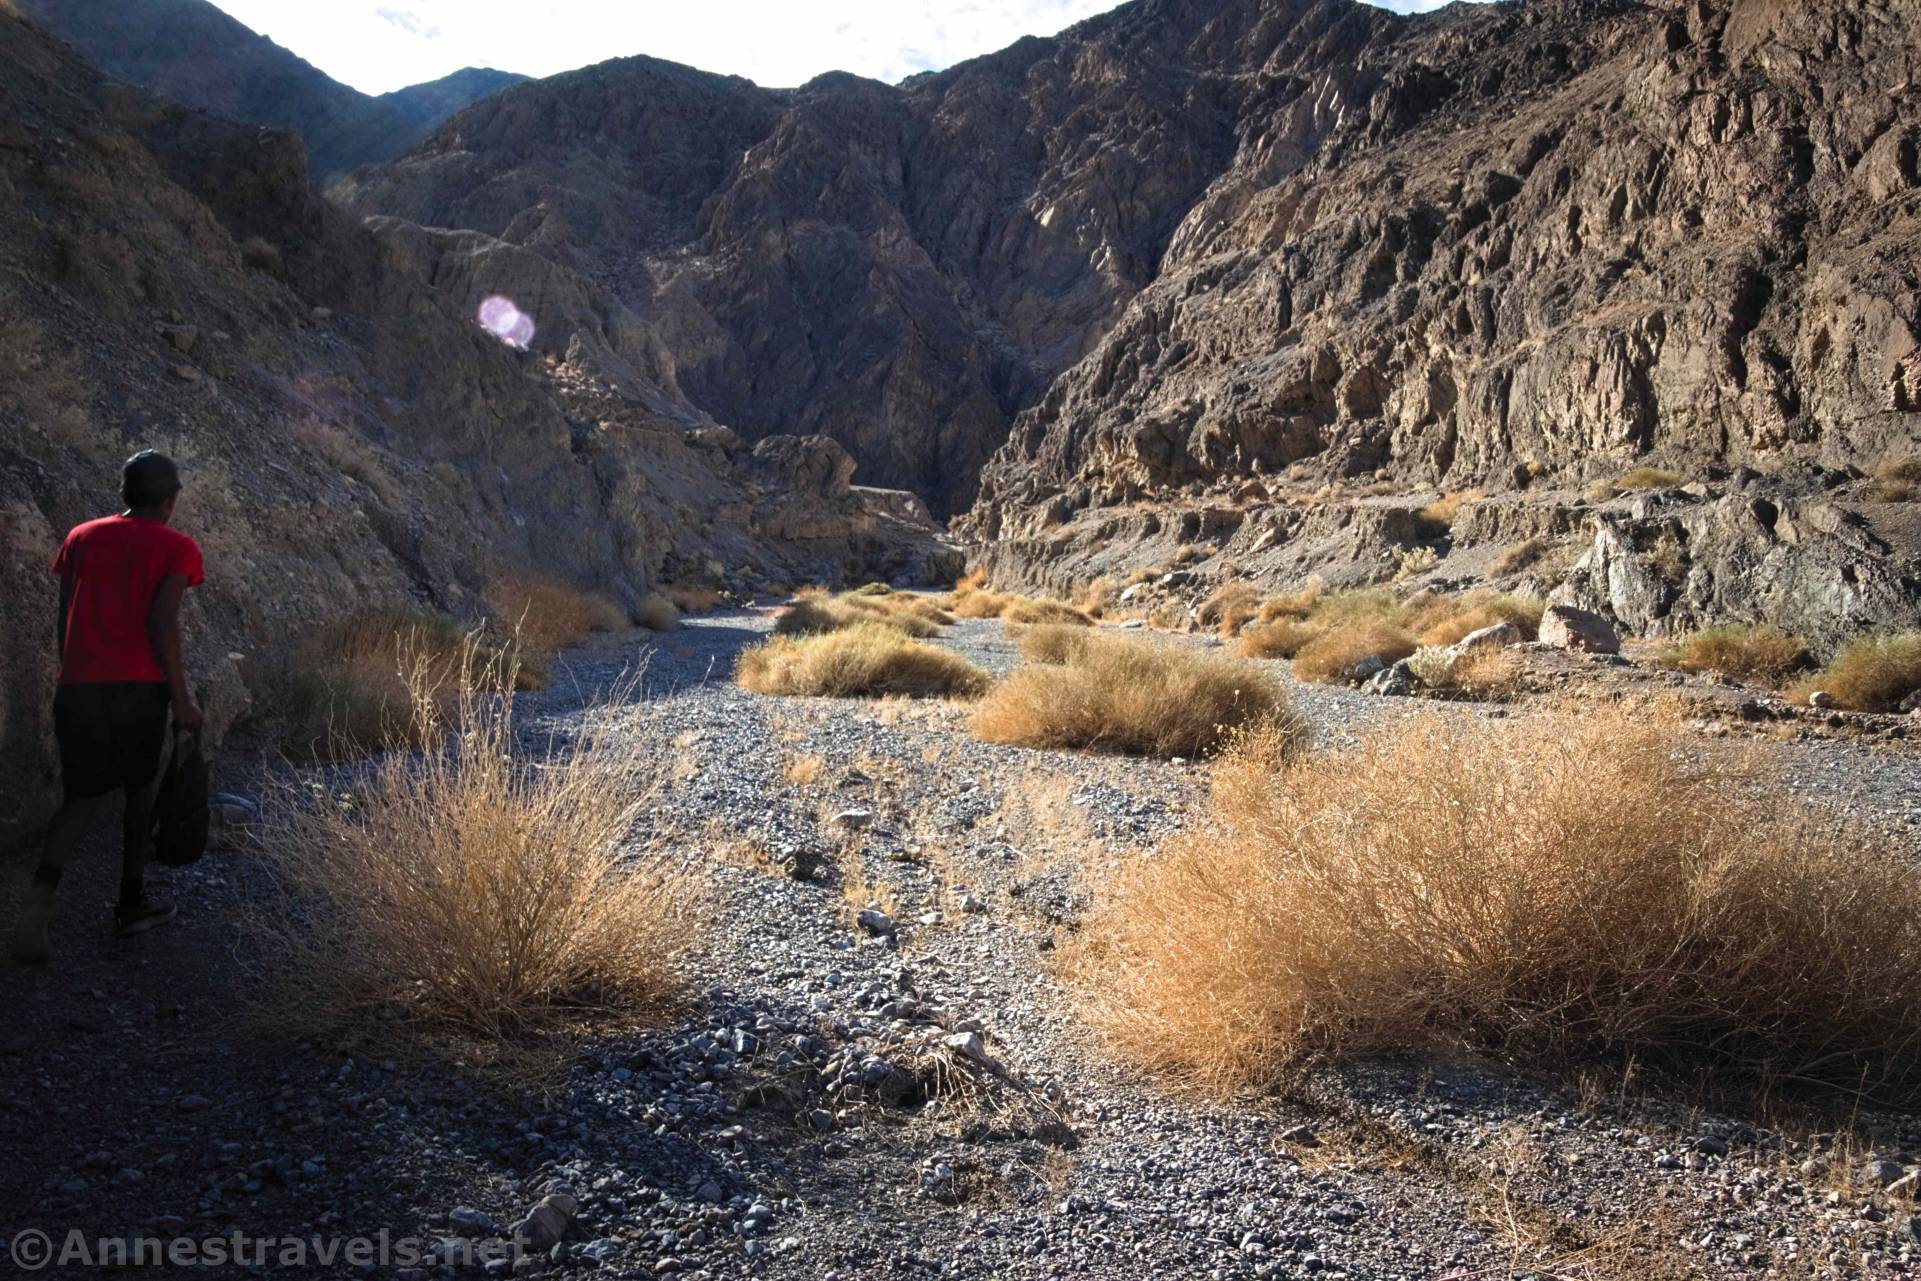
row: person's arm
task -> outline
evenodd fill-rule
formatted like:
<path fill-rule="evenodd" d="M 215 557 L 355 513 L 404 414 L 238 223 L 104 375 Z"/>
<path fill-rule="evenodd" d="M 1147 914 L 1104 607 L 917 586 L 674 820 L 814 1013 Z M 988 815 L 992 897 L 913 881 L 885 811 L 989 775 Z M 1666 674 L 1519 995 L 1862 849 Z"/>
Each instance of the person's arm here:
<path fill-rule="evenodd" d="M 180 729 L 198 730 L 203 720 L 203 714 L 188 688 L 181 652 L 179 613 L 183 596 L 190 583 L 188 575 L 172 572 L 162 578 L 148 618 L 148 634 L 156 657 L 167 679 L 171 692 L 174 722 Z"/>
<path fill-rule="evenodd" d="M 59 607 L 56 619 L 56 654 L 64 658 L 64 648 L 66 639 L 67 623 L 72 604 L 73 590 L 73 582 L 70 576 L 63 574 L 60 580 Z"/>

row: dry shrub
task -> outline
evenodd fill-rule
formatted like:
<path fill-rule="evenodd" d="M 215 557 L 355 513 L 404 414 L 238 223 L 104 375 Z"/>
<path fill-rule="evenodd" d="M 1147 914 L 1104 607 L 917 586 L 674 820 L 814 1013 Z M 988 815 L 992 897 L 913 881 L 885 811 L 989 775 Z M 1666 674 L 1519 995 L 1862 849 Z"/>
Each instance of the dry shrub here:
<path fill-rule="evenodd" d="M 1415 520 L 1417 528 L 1426 538 L 1438 538 L 1450 530 L 1461 506 L 1480 501 L 1484 495 L 1478 490 L 1448 492 L 1421 508 L 1416 514 Z"/>
<path fill-rule="evenodd" d="M 1093 634 L 1087 629 L 1071 625 L 1046 624 L 1009 631 L 1017 643 L 1018 652 L 1025 661 L 1056 664 L 1069 662 L 1084 649 Z"/>
<path fill-rule="evenodd" d="M 1322 629 L 1311 624 L 1281 618 L 1271 622 L 1247 627 L 1241 632 L 1235 652 L 1243 657 L 1265 659 L 1292 658 L 1306 645 L 1321 634 Z"/>
<path fill-rule="evenodd" d="M 943 621 L 952 622 L 951 617 L 928 601 L 924 606 L 896 604 L 896 599 L 850 594 L 832 598 L 805 596 L 776 616 L 774 632 L 785 635 L 817 634 L 870 625 L 883 626 L 914 638 L 928 638 L 938 634 Z"/>
<path fill-rule="evenodd" d="M 1911 502 L 1921 490 L 1921 454 L 1888 454 L 1879 461 L 1873 471 L 1874 482 L 1870 489 L 1871 497 L 1884 502 Z"/>
<path fill-rule="evenodd" d="M 1258 621 L 1264 624 L 1283 618 L 1305 618 L 1314 612 L 1320 601 L 1324 588 L 1323 580 L 1313 576 L 1296 592 L 1267 599 L 1261 604 L 1258 615 Z"/>
<path fill-rule="evenodd" d="M 1536 717 L 1504 729 L 1456 716 L 1424 716 L 1344 752 L 1279 764 L 1257 753 L 1230 752 L 1216 767 L 1212 825 L 1177 838 L 1112 883 L 1088 917 L 1087 994 L 1092 1017 L 1137 1059 L 1218 1092 L 1273 1084 L 1291 1065 L 1356 1053 L 1467 1048 L 1522 1062 L 1636 1061 L 1687 1073 L 1728 1067 L 1910 1098 L 1921 1088 L 1921 1002 L 1911 979 L 1921 961 L 1921 874 L 1891 847 L 1761 786 L 1726 756 L 1707 761 L 1672 726 L 1615 713 Z"/>
<path fill-rule="evenodd" d="M 1440 598 L 1431 604 L 1428 617 L 1409 620 L 1414 623 L 1425 623 L 1419 634 L 1419 644 L 1426 646 L 1446 646 L 1454 644 L 1473 632 L 1503 623 L 1514 625 L 1527 640 L 1536 638 L 1546 603 L 1536 598 L 1506 595 L 1487 596 L 1476 594 L 1457 602 L 1447 598 Z M 1437 619 L 1433 617 L 1433 611 L 1442 615 Z"/>
<path fill-rule="evenodd" d="M 913 641 L 892 627 L 868 623 L 821 634 L 799 637 L 777 636 L 740 654 L 734 678 L 744 688 L 761 694 L 843 697 L 875 697 L 895 695 L 914 697 L 973 697 L 985 692 L 990 681 L 986 673 L 949 651 Z"/>
<path fill-rule="evenodd" d="M 1832 695 L 1836 705 L 1844 709 L 1868 712 L 1892 712 L 1910 695 L 1921 689 L 1921 633 L 1868 635 L 1849 643 L 1824 670 L 1796 685 L 1791 694 L 1801 702 L 1814 692 L 1824 691 Z"/>
<path fill-rule="evenodd" d="M 914 598 L 852 594 L 846 594 L 829 602 L 830 608 L 835 609 L 851 621 L 845 625 L 875 623 L 892 628 L 914 638 L 927 638 L 937 635 L 944 624 L 953 622 L 952 616 L 930 604 L 925 609 L 904 602 Z"/>
<path fill-rule="evenodd" d="M 1112 603 L 1117 591 L 1111 577 L 1101 576 L 1092 580 L 1076 593 L 1072 602 L 1074 607 L 1093 618 L 1101 618 Z"/>
<path fill-rule="evenodd" d="M 1329 684 L 1353 683 L 1358 680 L 1357 664 L 1372 655 L 1389 665 L 1411 655 L 1416 649 L 1415 641 L 1404 630 L 1387 623 L 1366 620 L 1341 624 L 1315 637 L 1296 652 L 1291 669 L 1296 679 Z"/>
<path fill-rule="evenodd" d="M 664 587 L 661 591 L 682 615 L 707 613 L 719 607 L 726 599 L 725 594 L 711 586 L 688 583 L 674 583 Z"/>
<path fill-rule="evenodd" d="M 1716 672 L 1734 679 L 1776 685 L 1807 663 L 1808 649 L 1800 639 L 1771 626 L 1726 625 L 1702 631 L 1682 639 L 1662 657 L 1665 665 L 1686 672 Z"/>
<path fill-rule="evenodd" d="M 1094 626 L 1094 619 L 1072 606 L 1057 600 L 1010 597 L 1000 616 L 1009 624 L 1026 626 L 1049 625 Z"/>
<path fill-rule="evenodd" d="M 980 589 L 976 589 L 959 595 L 956 599 L 952 612 L 956 617 L 979 619 L 1000 617 L 1006 609 L 1012 597 Z"/>
<path fill-rule="evenodd" d="M 983 567 L 976 566 L 966 570 L 953 586 L 957 596 L 984 589 L 988 578 L 987 570 Z"/>
<path fill-rule="evenodd" d="M 1159 630 L 1184 632 L 1192 630 L 1193 622 L 1190 609 L 1184 602 L 1177 600 L 1167 600 L 1155 605 L 1149 612 L 1146 620 L 1151 627 Z"/>
<path fill-rule="evenodd" d="M 1234 729 L 1269 720 L 1285 723 L 1296 734 L 1306 733 L 1280 688 L 1262 671 L 1229 658 L 1145 642 L 1090 636 L 1061 663 L 1024 666 L 997 684 L 971 715 L 971 731 L 984 741 L 1048 749 L 1084 748 L 1161 757 L 1213 754 Z"/>
<path fill-rule="evenodd" d="M 1160 576 L 1160 571 L 1149 568 L 1140 568 L 1131 572 L 1126 581 L 1126 586 L 1135 586 L 1150 582 Z"/>
<path fill-rule="evenodd" d="M 379 607 L 366 608 L 335 623 L 298 650 L 279 683 L 278 710 L 285 719 L 284 748 L 298 758 L 344 760 L 395 746 L 417 746 L 414 684 L 424 680 L 443 702 L 453 697 L 461 681 L 475 678 L 474 665 L 493 666 L 507 661 L 500 651 L 487 648 L 451 618 L 418 607 Z M 541 671 L 522 663 L 512 666 L 520 688 L 536 688 L 544 682 Z"/>
<path fill-rule="evenodd" d="M 1174 567 L 1182 567 L 1198 563 L 1214 555 L 1214 549 L 1196 544 L 1183 544 L 1176 551 L 1171 562 Z"/>
<path fill-rule="evenodd" d="M 1524 666 L 1521 656 L 1511 649 L 1495 646 L 1477 646 L 1461 654 L 1445 647 L 1423 646 L 1408 657 L 1411 672 L 1421 684 L 1435 690 L 1459 692 L 1477 697 L 1498 698 L 1511 694 L 1518 689 Z"/>
<path fill-rule="evenodd" d="M 628 623 L 618 605 L 603 594 L 583 591 L 568 585 L 526 574 L 512 574 L 496 580 L 487 591 L 488 602 L 507 627 L 515 632 L 526 649 L 548 653 L 576 645 L 592 632 L 622 630 Z"/>
<path fill-rule="evenodd" d="M 644 597 L 635 609 L 635 621 L 641 626 L 655 632 L 670 632 L 678 629 L 681 615 L 679 610 L 670 599 L 658 592 L 653 592 Z"/>
<path fill-rule="evenodd" d="M 1249 618 L 1258 612 L 1260 591 L 1253 583 L 1242 580 L 1226 582 L 1218 587 L 1196 607 L 1197 622 L 1204 628 L 1219 627 L 1230 611 L 1244 611 Z"/>
<path fill-rule="evenodd" d="M 1632 469 L 1618 477 L 1611 483 L 1616 491 L 1626 491 L 1675 488 L 1683 483 L 1683 477 L 1675 471 L 1652 466 L 1641 466 Z"/>
<path fill-rule="evenodd" d="M 684 898 L 674 877 L 622 847 L 648 796 L 659 743 L 614 702 L 589 710 L 565 739 L 532 756 L 513 732 L 512 666 L 486 662 L 470 645 L 451 705 L 444 703 L 432 655 L 419 655 L 406 670 L 411 736 L 424 750 L 380 759 L 322 785 L 289 782 L 270 810 L 263 848 L 282 892 L 266 897 L 258 922 L 277 977 L 286 981 L 291 1015 L 316 1033 L 355 1032 L 401 1015 L 400 1029 L 511 1039 L 558 1029 L 588 1015 L 646 1016 L 662 1011 L 675 985 L 674 966 L 686 936 Z"/>
<path fill-rule="evenodd" d="M 781 611 L 775 618 L 773 630 L 776 634 L 787 635 L 820 634 L 836 630 L 852 624 L 851 613 L 818 596 L 802 593 L 794 603 Z"/>
<path fill-rule="evenodd" d="M 1528 539 L 1505 550 L 1492 564 L 1489 571 L 1491 577 L 1500 577 L 1523 572 L 1538 563 L 1547 552 L 1548 546 L 1546 540 L 1536 537 Z"/>
<path fill-rule="evenodd" d="M 1259 609 L 1258 602 L 1237 602 L 1226 607 L 1221 614 L 1218 631 L 1223 640 L 1232 639 L 1238 636 L 1244 628 L 1258 617 Z"/>
<path fill-rule="evenodd" d="M 1330 626 L 1366 621 L 1386 621 L 1399 625 L 1405 620 L 1407 611 L 1403 603 L 1393 592 L 1383 588 L 1358 588 L 1320 594 L 1310 617 L 1317 623 Z"/>

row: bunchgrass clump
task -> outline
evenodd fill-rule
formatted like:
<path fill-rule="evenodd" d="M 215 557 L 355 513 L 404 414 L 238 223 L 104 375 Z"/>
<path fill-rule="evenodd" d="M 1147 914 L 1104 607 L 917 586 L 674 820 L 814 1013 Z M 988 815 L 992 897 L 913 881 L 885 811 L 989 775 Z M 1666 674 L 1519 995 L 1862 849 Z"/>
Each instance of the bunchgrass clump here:
<path fill-rule="evenodd" d="M 1896 850 L 1832 814 L 1814 813 L 1735 757 L 1703 758 L 1699 746 L 1662 721 L 1594 710 L 1575 716 L 1546 715 L 1506 726 L 1436 714 L 1395 727 L 1340 753 L 1292 758 L 1232 750 L 1216 764 L 1212 821 L 1176 838 L 1099 893 L 1086 922 L 1085 989 L 1090 1017 L 1137 1061 L 1222 1094 L 1274 1084 L 1293 1068 L 1344 1056 L 1384 1052 L 1483 1052 L 1506 1062 L 1562 1067 L 1598 1062 L 1658 1069 L 1685 1079 L 1727 1070 L 1907 1103 L 1921 1095 L 1921 999 L 1912 978 L 1921 962 L 1921 872 Z"/>
<path fill-rule="evenodd" d="M 1921 632 L 1878 634 L 1861 637 L 1850 643 L 1821 672 L 1798 683 L 1790 693 L 1803 702 L 1815 691 L 1827 691 L 1839 708 L 1865 712 L 1895 712 L 1907 698 L 1921 688 Z"/>
<path fill-rule="evenodd" d="M 1261 603 L 1257 616 L 1258 621 L 1264 624 L 1283 618 L 1306 618 L 1314 612 L 1320 602 L 1324 589 L 1324 582 L 1318 577 L 1313 577 L 1295 592 L 1269 598 Z"/>
<path fill-rule="evenodd" d="M 1015 596 L 1007 598 L 1005 606 L 1000 616 L 1006 624 L 1020 626 L 1059 625 L 1089 627 L 1094 626 L 1094 620 L 1076 607 L 1057 600 L 1041 598 L 1027 598 Z"/>
<path fill-rule="evenodd" d="M 628 622 L 622 610 L 607 596 L 529 574 L 509 574 L 494 581 L 486 595 L 504 629 L 516 635 L 523 650 L 549 654 L 578 644 L 591 633 L 623 630 Z"/>
<path fill-rule="evenodd" d="M 1010 634 L 1015 639 L 1020 656 L 1028 662 L 1051 663 L 1066 663 L 1079 654 L 1094 635 L 1089 629 L 1073 625 L 1057 624 L 1045 624 L 1023 628 L 1010 629 Z"/>
<path fill-rule="evenodd" d="M 923 639 L 938 635 L 942 627 L 953 624 L 955 617 L 932 599 L 908 593 L 876 593 L 863 590 L 831 597 L 819 592 L 805 593 L 777 616 L 774 629 L 778 634 L 806 634 L 827 632 L 865 625 L 887 626 L 911 637 Z"/>
<path fill-rule="evenodd" d="M 1509 547 L 1496 558 L 1490 567 L 1489 576 L 1497 578 L 1524 572 L 1539 563 L 1546 554 L 1549 548 L 1547 541 L 1537 536 Z"/>
<path fill-rule="evenodd" d="M 321 631 L 296 651 L 281 680 L 276 709 L 284 723 L 283 746 L 295 758 L 344 760 L 393 747 L 416 745 L 413 681 L 424 678 L 443 702 L 481 667 L 511 666 L 520 688 L 538 688 L 545 679 L 536 657 L 509 663 L 505 649 L 486 643 L 448 616 L 414 606 L 374 606 L 357 611 Z"/>
<path fill-rule="evenodd" d="M 1526 641 L 1536 639 L 1546 603 L 1536 598 L 1507 595 L 1473 594 L 1459 600 L 1442 598 L 1439 615 L 1419 633 L 1419 644 L 1433 646 L 1453 645 L 1473 632 L 1502 623 L 1512 624 Z"/>
<path fill-rule="evenodd" d="M 1291 659 L 1305 646 L 1320 635 L 1323 629 L 1312 624 L 1281 616 L 1272 622 L 1256 624 L 1242 628 L 1234 652 L 1243 657 L 1265 659 Z"/>
<path fill-rule="evenodd" d="M 1376 620 L 1362 619 L 1333 626 L 1309 641 L 1296 652 L 1292 662 L 1292 673 L 1299 680 L 1329 684 L 1352 684 L 1364 678 L 1359 666 L 1367 659 L 1378 659 L 1382 666 L 1387 666 L 1411 655 L 1416 649 L 1416 641 L 1401 628 Z"/>
<path fill-rule="evenodd" d="M 1235 729 L 1266 721 L 1282 722 L 1304 733 L 1281 688 L 1258 668 L 1220 655 L 1140 641 L 1091 636 L 1080 646 L 1065 651 L 1063 662 L 1024 666 L 997 684 L 969 719 L 973 734 L 985 741 L 1049 749 L 1081 748 L 1160 757 L 1211 755 Z"/>
<path fill-rule="evenodd" d="M 1632 491 L 1673 488 L 1683 484 L 1683 477 L 1673 470 L 1652 466 L 1639 466 L 1624 473 L 1613 480 L 1613 487 L 1619 491 Z"/>
<path fill-rule="evenodd" d="M 1483 494 L 1477 490 L 1448 492 L 1422 507 L 1416 514 L 1415 523 L 1422 536 L 1430 539 L 1442 537 L 1450 531 L 1456 517 L 1463 506 L 1481 500 Z"/>
<path fill-rule="evenodd" d="M 659 592 L 653 592 L 644 597 L 635 609 L 635 621 L 641 626 L 658 633 L 676 631 L 680 625 L 681 611 L 668 596 Z"/>
<path fill-rule="evenodd" d="M 590 710 L 543 751 L 530 751 L 514 731 L 512 661 L 489 660 L 470 642 L 449 697 L 433 653 L 413 650 L 403 658 L 410 739 L 419 750 L 364 763 L 322 784 L 289 780 L 268 811 L 262 852 L 280 892 L 263 898 L 255 923 L 290 1017 L 309 1035 L 359 1034 L 370 1028 L 511 1042 L 570 1028 L 589 1018 L 642 1019 L 662 1011 L 676 987 L 676 959 L 687 937 L 685 895 L 666 865 L 636 854 L 626 842 L 652 791 L 658 743 L 617 700 Z"/>
<path fill-rule="evenodd" d="M 1243 622 L 1258 615 L 1261 593 L 1254 583 L 1244 580 L 1233 580 L 1219 586 L 1196 607 L 1196 621 L 1203 628 L 1219 628 L 1230 615 L 1239 616 Z"/>
<path fill-rule="evenodd" d="M 989 676 L 953 652 L 912 640 L 896 628 L 876 623 L 865 623 L 821 634 L 794 636 L 778 635 L 740 654 L 735 671 L 736 683 L 755 693 L 790 696 L 867 697 L 890 696 L 971 698 L 987 691 Z"/>
<path fill-rule="evenodd" d="M 1735 624 L 1707 629 L 1679 640 L 1663 657 L 1664 664 L 1677 670 L 1694 673 L 1713 672 L 1738 680 L 1773 686 L 1781 683 L 1808 662 L 1808 649 L 1800 639 L 1771 626 L 1752 626 Z"/>

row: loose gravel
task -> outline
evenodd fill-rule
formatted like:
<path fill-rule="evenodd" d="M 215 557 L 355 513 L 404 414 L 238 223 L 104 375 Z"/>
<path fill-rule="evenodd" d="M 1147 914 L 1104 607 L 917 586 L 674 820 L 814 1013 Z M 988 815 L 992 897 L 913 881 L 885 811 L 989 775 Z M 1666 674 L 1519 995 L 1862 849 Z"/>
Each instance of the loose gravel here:
<path fill-rule="evenodd" d="M 663 785 L 639 840 L 675 853 L 699 881 L 701 929 L 684 1010 L 665 1028 L 590 1038 L 566 1068 L 533 1085 L 440 1059 L 385 1057 L 376 1045 L 288 1045 L 245 1020 L 253 983 L 231 921 L 262 880 L 244 851 L 216 855 L 170 879 L 181 925 L 116 947 L 89 899 L 111 897 L 112 859 L 102 851 L 65 887 L 52 970 L 1 976 L 0 1058 L 15 1086 L 0 1122 L 0 1238 L 29 1228 L 99 1237 L 347 1237 L 380 1233 L 425 1243 L 430 1254 L 360 1269 L 300 1259 L 261 1275 L 725 1277 L 1302 1277 L 1909 1276 L 1921 1265 L 1915 1198 L 1921 1131 L 1911 1119 L 1860 1112 L 1854 1147 L 1789 1109 L 1762 1125 L 1609 1079 L 1541 1081 L 1478 1062 L 1378 1062 L 1319 1073 L 1283 1096 L 1215 1103 L 1175 1093 L 1110 1056 L 1074 1016 L 1072 960 L 1078 918 L 1103 868 L 1145 854 L 1200 812 L 1206 766 L 1003 748 L 974 742 L 954 704 L 761 698 L 726 681 L 733 656 L 769 629 L 765 611 L 700 617 L 668 637 L 608 637 L 556 660 L 549 688 L 518 700 L 520 730 L 536 748 L 638 670 L 645 729 L 660 741 Z M 1826 740 L 1768 745 L 1794 788 L 1911 836 L 1921 825 L 1921 760 L 1912 751 Z M 1296 692 L 1323 745 L 1340 745 L 1413 703 L 1306 686 Z M 1018 661 L 998 622 L 965 621 L 939 641 L 996 673 Z M 1509 709 L 1460 705 L 1457 713 L 1500 720 Z"/>

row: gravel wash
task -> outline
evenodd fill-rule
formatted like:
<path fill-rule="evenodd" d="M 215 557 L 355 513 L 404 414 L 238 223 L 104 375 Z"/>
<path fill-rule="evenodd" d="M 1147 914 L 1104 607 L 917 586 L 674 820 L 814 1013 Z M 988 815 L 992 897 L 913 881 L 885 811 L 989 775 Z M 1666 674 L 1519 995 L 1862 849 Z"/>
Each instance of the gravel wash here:
<path fill-rule="evenodd" d="M 662 782 L 639 840 L 684 862 L 698 887 L 698 932 L 685 1007 L 666 1027 L 590 1039 L 569 1066 L 529 1085 L 446 1062 L 271 1039 L 243 1017 L 255 976 L 235 944 L 231 916 L 263 880 L 244 851 L 217 854 L 167 880 L 184 913 L 177 927 L 116 947 L 95 909 L 112 895 L 112 851 L 96 849 L 67 880 L 51 970 L 0 972 L 0 1065 L 13 1083 L 0 1126 L 0 1239 L 29 1228 L 97 1237 L 394 1237 L 420 1243 L 425 1256 L 358 1267 L 303 1260 L 213 1275 L 433 1277 L 503 1275 L 722 1278 L 1098 1277 L 1325 1278 L 1908 1276 L 1921 1268 L 1915 1198 L 1921 1131 L 1912 1118 L 1859 1115 L 1867 1143 L 1836 1144 L 1797 1111 L 1760 1121 L 1642 1095 L 1613 1078 L 1544 1081 L 1478 1062 L 1388 1061 L 1317 1073 L 1281 1096 L 1217 1103 L 1183 1095 L 1117 1061 L 1074 1017 L 1074 936 L 1090 883 L 1195 819 L 1205 798 L 1205 766 L 991 747 L 966 736 L 964 709 L 950 704 L 764 698 L 727 683 L 733 656 L 768 630 L 767 613 L 745 611 L 693 619 L 669 637 L 607 637 L 556 660 L 548 689 L 519 697 L 517 721 L 529 745 L 566 733 L 582 706 L 641 668 L 642 725 L 660 741 Z M 1921 818 L 1921 767 L 1915 754 L 1818 741 L 1777 747 L 1791 785 L 1912 834 Z M 1339 744 L 1416 704 L 1323 687 L 1295 691 L 1324 745 Z M 996 673 L 1017 662 L 999 622 L 961 622 L 939 641 Z"/>

